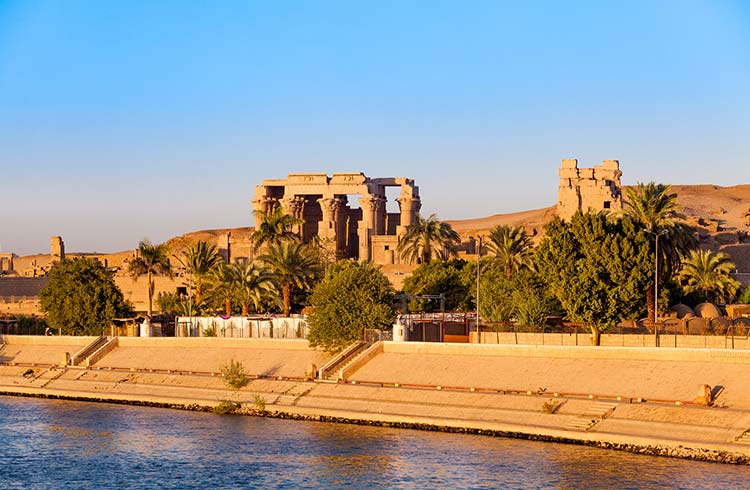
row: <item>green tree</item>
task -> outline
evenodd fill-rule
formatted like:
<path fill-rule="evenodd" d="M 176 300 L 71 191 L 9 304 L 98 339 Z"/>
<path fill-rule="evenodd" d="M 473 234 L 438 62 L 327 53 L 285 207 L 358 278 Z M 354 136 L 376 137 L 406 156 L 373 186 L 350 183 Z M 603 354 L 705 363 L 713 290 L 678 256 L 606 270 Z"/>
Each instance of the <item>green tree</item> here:
<path fill-rule="evenodd" d="M 231 312 L 231 302 L 238 304 L 242 307 L 241 315 L 247 316 L 251 309 L 257 312 L 274 291 L 273 281 L 268 270 L 248 260 L 241 260 L 228 264 L 222 264 L 214 270 L 209 277 L 210 295 L 212 299 L 223 302 L 227 311 Z M 226 307 L 228 302 L 230 306 Z"/>
<path fill-rule="evenodd" d="M 460 259 L 456 259 L 448 261 L 433 261 L 420 264 L 410 277 L 406 278 L 403 285 L 404 293 L 411 295 L 445 295 L 445 309 L 450 311 L 455 310 L 467 311 L 473 308 L 471 283 L 466 282 L 463 270 L 467 265 L 467 261 Z M 439 310 L 440 305 L 438 301 L 413 300 L 408 303 L 411 311 L 434 311 Z"/>
<path fill-rule="evenodd" d="M 686 293 L 698 293 L 704 301 L 725 302 L 729 300 L 736 294 L 740 287 L 740 283 L 731 277 L 731 273 L 737 268 L 726 253 L 700 249 L 698 250 L 691 250 L 684 260 L 679 276 L 683 288 Z"/>
<path fill-rule="evenodd" d="M 591 326 L 593 343 L 598 346 L 600 333 L 623 319 L 633 319 L 643 312 L 642 293 L 653 275 L 653 261 L 649 258 L 650 252 L 648 238 L 633 221 L 628 218 L 609 221 L 605 213 L 585 213 L 577 212 L 568 224 L 557 217 L 545 226 L 546 236 L 537 249 L 536 260 L 539 270 L 571 320 L 585 323 Z"/>
<path fill-rule="evenodd" d="M 183 264 L 191 275 L 193 279 L 195 290 L 195 303 L 200 305 L 202 298 L 202 291 L 204 282 L 208 276 L 218 265 L 222 263 L 222 259 L 215 246 L 203 241 L 199 241 L 187 249 Z"/>
<path fill-rule="evenodd" d="M 256 227 L 250 238 L 258 249 L 266 243 L 271 244 L 279 244 L 280 242 L 298 239 L 297 235 L 292 231 L 293 226 L 304 223 L 303 221 L 285 213 L 281 206 L 276 206 L 271 212 L 255 211 Z"/>
<path fill-rule="evenodd" d="M 145 239 L 139 243 L 137 251 L 137 257 L 130 261 L 129 268 L 130 273 L 135 280 L 143 275 L 147 275 L 148 299 L 148 318 L 151 319 L 153 311 L 152 307 L 154 290 L 155 286 L 153 278 L 154 275 L 165 275 L 172 277 L 173 273 L 169 259 L 169 250 L 167 244 L 153 245 L 149 240 Z"/>
<path fill-rule="evenodd" d="M 402 259 L 409 263 L 425 263 L 435 259 L 446 260 L 456 254 L 456 248 L 460 241 L 458 235 L 449 224 L 439 221 L 436 215 L 432 214 L 426 219 L 419 215 L 414 223 L 408 226 L 405 234 L 398 240 L 397 251 Z"/>
<path fill-rule="evenodd" d="M 288 317 L 290 311 L 292 293 L 295 288 L 302 290 L 310 288 L 318 277 L 321 271 L 321 267 L 314 255 L 307 249 L 306 245 L 296 241 L 284 241 L 286 242 L 272 243 L 269 247 L 267 253 L 258 258 L 269 268 L 271 279 L 282 294 L 283 314 Z"/>
<path fill-rule="evenodd" d="M 376 265 L 350 260 L 345 260 L 332 265 L 323 279 L 314 289 L 310 298 L 313 312 L 309 317 L 310 330 L 308 338 L 311 346 L 323 348 L 328 351 L 338 351 L 362 338 L 364 329 L 386 329 L 391 327 L 394 320 L 393 291 L 389 282 Z"/>
<path fill-rule="evenodd" d="M 529 268 L 533 267 L 533 245 L 531 240 L 526 234 L 522 226 L 512 227 L 505 225 L 499 225 L 490 231 L 488 247 L 498 260 L 503 266 L 506 278 L 510 279 L 513 273 L 523 268 Z"/>
<path fill-rule="evenodd" d="M 41 309 L 47 314 L 47 320 L 50 326 L 60 330 L 63 335 L 100 335 L 110 324 L 112 319 L 130 314 L 131 308 L 124 300 L 112 277 L 98 261 L 87 259 L 66 259 L 50 270 L 48 283 L 40 292 Z"/>
<path fill-rule="evenodd" d="M 635 186 L 626 188 L 625 199 L 623 204 L 625 215 L 653 234 L 659 234 L 659 252 L 658 263 L 660 283 L 669 281 L 679 271 L 681 258 L 687 251 L 697 247 L 697 240 L 695 236 L 695 230 L 683 221 L 685 217 L 681 213 L 676 194 L 671 192 L 671 186 L 651 182 L 647 184 L 639 183 Z M 655 285 L 652 277 L 646 289 L 646 302 L 649 320 L 655 318 L 656 305 L 654 291 Z M 651 253 L 653 258 L 656 242 L 655 237 L 651 237 Z"/>
<path fill-rule="evenodd" d="M 521 269 L 508 280 L 504 266 L 493 260 L 483 260 L 480 281 L 480 314 L 482 319 L 489 322 L 500 322 L 507 323 L 514 319 L 518 327 L 535 330 L 544 325 L 547 316 L 558 312 L 559 305 L 539 273 L 529 269 Z"/>

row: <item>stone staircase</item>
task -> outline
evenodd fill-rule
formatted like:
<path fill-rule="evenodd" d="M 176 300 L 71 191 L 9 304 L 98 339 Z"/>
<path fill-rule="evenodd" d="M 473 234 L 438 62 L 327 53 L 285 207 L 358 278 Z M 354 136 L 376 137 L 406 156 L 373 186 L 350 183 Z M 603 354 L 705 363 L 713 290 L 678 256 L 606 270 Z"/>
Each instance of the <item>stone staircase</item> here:
<path fill-rule="evenodd" d="M 279 394 L 275 402 L 276 405 L 292 406 L 297 404 L 298 399 L 310 392 L 314 387 L 314 385 L 309 383 L 296 383 L 283 392 Z"/>
<path fill-rule="evenodd" d="M 360 354 L 369 347 L 368 343 L 360 341 L 348 347 L 343 351 L 323 366 L 319 371 L 318 376 L 318 380 L 322 381 L 335 382 L 342 380 L 342 370 Z"/>
<path fill-rule="evenodd" d="M 616 408 L 618 404 L 603 402 L 595 402 L 592 406 L 588 407 L 585 412 L 572 421 L 567 424 L 566 429 L 571 430 L 584 431 L 588 431 L 611 414 Z"/>
<path fill-rule="evenodd" d="M 82 364 L 85 359 L 96 351 L 101 347 L 108 342 L 108 337 L 101 335 L 74 354 L 70 359 L 70 366 L 77 366 Z"/>
<path fill-rule="evenodd" d="M 742 434 L 735 438 L 735 442 L 742 444 L 750 444 L 750 429 L 746 429 Z"/>

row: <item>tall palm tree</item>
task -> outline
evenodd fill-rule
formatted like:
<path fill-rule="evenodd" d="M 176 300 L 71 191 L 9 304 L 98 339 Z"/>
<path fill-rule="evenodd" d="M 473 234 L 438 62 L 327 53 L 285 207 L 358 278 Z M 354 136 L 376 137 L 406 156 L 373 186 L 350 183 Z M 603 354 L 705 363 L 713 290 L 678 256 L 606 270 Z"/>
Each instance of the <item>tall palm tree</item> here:
<path fill-rule="evenodd" d="M 150 320 L 153 312 L 152 307 L 154 290 L 155 286 L 153 276 L 156 275 L 166 275 L 172 277 L 173 273 L 169 259 L 169 249 L 167 244 L 153 245 L 148 239 L 144 239 L 139 244 L 137 251 L 137 257 L 130 261 L 129 266 L 129 271 L 135 280 L 144 274 L 147 276 L 148 288 L 148 319 Z"/>
<path fill-rule="evenodd" d="M 681 214 L 676 194 L 671 192 L 671 186 L 650 182 L 646 184 L 640 183 L 626 189 L 624 204 L 624 214 L 651 233 L 665 233 L 659 236 L 659 254 L 657 258 L 660 277 L 656 280 L 670 279 L 679 271 L 681 263 L 681 257 L 689 250 L 696 248 L 698 244 L 695 235 L 695 230 L 683 221 L 685 217 Z M 653 318 L 657 307 L 654 296 L 655 283 L 651 283 L 648 288 L 646 294 L 648 318 Z"/>
<path fill-rule="evenodd" d="M 731 262 L 729 256 L 722 252 L 715 252 L 708 250 L 691 250 L 688 255 L 684 258 L 679 276 L 685 292 L 699 292 L 705 301 L 712 301 L 725 302 L 733 297 L 740 287 L 740 283 L 730 276 L 736 268 L 735 264 Z"/>
<path fill-rule="evenodd" d="M 505 225 L 499 225 L 490 231 L 488 248 L 494 253 L 497 260 L 503 265 L 506 279 L 511 279 L 513 273 L 525 267 L 530 269 L 533 265 L 533 245 L 522 226 L 512 227 Z"/>
<path fill-rule="evenodd" d="M 295 288 L 303 290 L 310 287 L 320 273 L 320 265 L 312 253 L 308 251 L 306 245 L 296 241 L 288 241 L 277 243 L 272 243 L 267 252 L 259 258 L 269 269 L 273 281 L 282 294 L 283 314 L 288 317 L 290 311 L 291 293 Z"/>
<path fill-rule="evenodd" d="M 459 237 L 449 224 L 439 221 L 434 213 L 425 219 L 419 214 L 414 224 L 408 226 L 405 234 L 399 239 L 397 250 L 401 258 L 410 263 L 420 262 L 425 264 L 435 258 L 446 260 L 456 254 L 456 247 L 459 243 Z"/>
<path fill-rule="evenodd" d="M 276 206 L 271 212 L 255 211 L 256 226 L 251 238 L 256 247 L 260 248 L 263 244 L 267 243 L 272 244 L 290 240 L 294 240 L 298 238 L 296 234 L 291 230 L 293 226 L 304 223 L 302 220 L 285 213 L 281 206 Z"/>
<path fill-rule="evenodd" d="M 202 292 L 203 284 L 209 274 L 215 268 L 223 261 L 215 246 L 203 241 L 199 241 L 188 248 L 185 254 L 185 259 L 183 263 L 192 276 L 195 287 L 195 303 L 200 304 L 202 297 Z"/>

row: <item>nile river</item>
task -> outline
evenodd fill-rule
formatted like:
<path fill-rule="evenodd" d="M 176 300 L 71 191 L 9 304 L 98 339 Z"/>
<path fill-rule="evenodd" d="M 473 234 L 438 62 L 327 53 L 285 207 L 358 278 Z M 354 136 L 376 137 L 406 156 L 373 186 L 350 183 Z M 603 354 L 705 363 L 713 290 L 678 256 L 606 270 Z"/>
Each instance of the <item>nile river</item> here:
<path fill-rule="evenodd" d="M 645 456 L 585 447 L 477 436 L 269 419 L 106 404 L 0 397 L 0 488 L 348 488 L 380 487 L 390 488 L 750 488 L 750 468 Z"/>

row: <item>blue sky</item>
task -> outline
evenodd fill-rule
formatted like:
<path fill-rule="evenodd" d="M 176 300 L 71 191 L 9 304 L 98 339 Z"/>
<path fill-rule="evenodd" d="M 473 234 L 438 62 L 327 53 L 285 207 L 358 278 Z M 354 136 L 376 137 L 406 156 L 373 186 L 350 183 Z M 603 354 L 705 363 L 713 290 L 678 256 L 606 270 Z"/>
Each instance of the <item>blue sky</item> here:
<path fill-rule="evenodd" d="M 0 247 L 21 254 L 48 251 L 50 235 L 63 235 L 68 250 L 108 252 L 134 248 L 143 236 L 157 242 L 192 230 L 251 225 L 252 188 L 265 178 L 284 178 L 288 172 L 364 171 L 369 176 L 410 176 L 420 186 L 424 215 L 435 212 L 443 219 L 469 218 L 550 206 L 556 201 L 558 165 L 562 158 L 578 158 L 582 167 L 619 158 L 625 184 L 646 181 L 732 185 L 750 182 L 750 1 L 543 2 L 341 1 L 195 2 L 173 1 L 0 1 Z"/>

